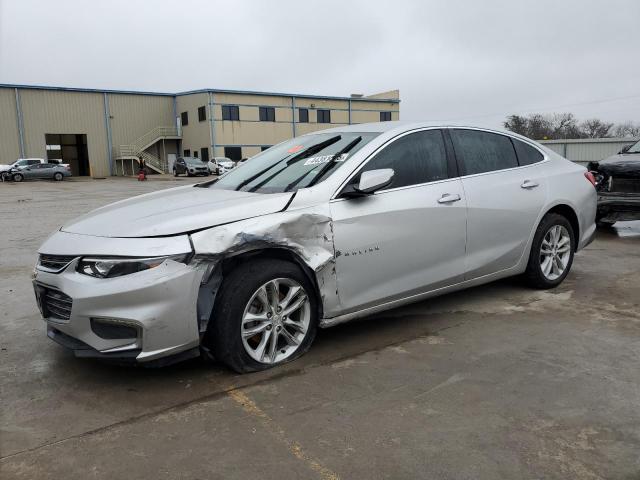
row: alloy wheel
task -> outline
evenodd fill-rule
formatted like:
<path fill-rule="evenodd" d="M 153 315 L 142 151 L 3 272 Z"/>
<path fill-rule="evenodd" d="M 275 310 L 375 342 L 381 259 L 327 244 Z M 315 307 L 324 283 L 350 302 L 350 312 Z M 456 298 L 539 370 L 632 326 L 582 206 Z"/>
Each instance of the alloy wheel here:
<path fill-rule="evenodd" d="M 568 230 L 562 225 L 554 225 L 548 230 L 543 239 L 541 244 L 539 257 L 541 270 L 543 274 L 548 280 L 553 281 L 562 276 L 566 269 L 571 257 L 571 239 Z"/>
<path fill-rule="evenodd" d="M 244 348 L 247 354 L 255 361 L 266 364 L 273 364 L 281 362 L 295 353 L 303 342 L 308 332 L 311 318 L 311 305 L 307 294 L 303 287 L 295 280 L 287 278 L 276 278 L 264 284 L 254 292 L 245 308 L 240 331 Z"/>

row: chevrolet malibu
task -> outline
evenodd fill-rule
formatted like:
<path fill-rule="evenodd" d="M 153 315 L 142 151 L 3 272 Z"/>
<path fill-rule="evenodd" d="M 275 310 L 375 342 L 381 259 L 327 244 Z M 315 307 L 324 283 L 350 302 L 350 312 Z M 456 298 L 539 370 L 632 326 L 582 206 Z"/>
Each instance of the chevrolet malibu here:
<path fill-rule="evenodd" d="M 567 277 L 576 252 L 591 242 L 595 231 L 596 193 L 592 174 L 532 141 L 512 133 L 470 127 L 386 122 L 343 127 L 305 135 L 276 145 L 216 180 L 150 193 L 99 208 L 61 227 L 42 244 L 34 274 L 36 299 L 47 324 L 48 336 L 80 356 L 162 365 L 202 354 L 211 355 L 239 373 L 261 370 L 293 360 L 308 350 L 319 327 L 327 327 L 419 300 L 520 274 L 534 288 L 554 288 Z"/>

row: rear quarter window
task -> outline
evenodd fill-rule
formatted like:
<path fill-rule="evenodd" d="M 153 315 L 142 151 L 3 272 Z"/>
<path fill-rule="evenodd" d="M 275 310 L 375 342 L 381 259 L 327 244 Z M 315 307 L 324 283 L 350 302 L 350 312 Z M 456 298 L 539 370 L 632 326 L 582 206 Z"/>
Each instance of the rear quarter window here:
<path fill-rule="evenodd" d="M 521 166 L 526 165 L 530 165 L 542 161 L 544 158 L 543 154 L 534 147 L 516 139 L 512 139 L 513 144 L 515 148 L 518 159 L 518 161 Z"/>
<path fill-rule="evenodd" d="M 495 171 L 517 167 L 518 162 L 514 148 L 509 137 L 495 133 L 473 130 L 453 129 L 451 133 L 455 151 L 457 157 L 462 160 L 464 167 L 464 173 L 467 175 Z"/>

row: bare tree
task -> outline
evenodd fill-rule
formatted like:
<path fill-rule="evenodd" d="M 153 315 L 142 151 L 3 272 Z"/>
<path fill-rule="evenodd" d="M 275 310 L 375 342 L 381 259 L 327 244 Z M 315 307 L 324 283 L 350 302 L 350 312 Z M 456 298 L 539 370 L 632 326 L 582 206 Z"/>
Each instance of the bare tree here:
<path fill-rule="evenodd" d="M 527 136 L 529 131 L 529 123 L 527 118 L 522 116 L 516 115 L 509 115 L 503 125 L 506 129 L 518 134 L 522 135 Z"/>
<path fill-rule="evenodd" d="M 580 129 L 586 138 L 605 138 L 611 136 L 610 132 L 614 125 L 613 123 L 607 123 L 595 118 L 586 120 L 580 124 Z"/>
<path fill-rule="evenodd" d="M 640 137 L 640 124 L 629 121 L 617 125 L 594 118 L 579 123 L 574 114 L 570 113 L 543 114 L 535 113 L 524 116 L 515 114 L 509 115 L 503 124 L 506 129 L 525 136 L 535 140 L 558 139 L 601 138 L 612 137 Z"/>
<path fill-rule="evenodd" d="M 631 121 L 629 121 L 616 125 L 613 129 L 613 135 L 620 138 L 629 137 L 640 137 L 640 123 L 635 123 Z"/>

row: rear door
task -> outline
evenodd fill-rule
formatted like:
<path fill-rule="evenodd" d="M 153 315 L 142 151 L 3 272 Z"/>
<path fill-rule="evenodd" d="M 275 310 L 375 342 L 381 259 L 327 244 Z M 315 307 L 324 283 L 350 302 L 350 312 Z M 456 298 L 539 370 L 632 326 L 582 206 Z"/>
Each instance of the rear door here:
<path fill-rule="evenodd" d="M 38 165 L 34 165 L 31 167 L 32 171 L 34 177 L 39 178 L 52 178 L 54 171 L 54 164 L 40 164 Z"/>
<path fill-rule="evenodd" d="M 346 199 L 338 197 L 330 203 L 333 221 L 338 291 L 343 313 L 357 310 L 459 282 L 464 274 L 466 207 L 464 192 L 452 156 L 448 156 L 442 131 L 433 129 L 406 133 L 380 149 L 352 178 L 352 182 L 357 182 L 361 172 L 391 167 L 395 173 L 393 182 L 390 186 L 367 197 Z"/>
<path fill-rule="evenodd" d="M 515 266 L 523 254 L 545 200 L 546 190 L 546 179 L 541 169 L 533 165 L 520 165 L 514 143 L 519 141 L 497 133 L 471 129 L 451 129 L 450 132 L 462 176 L 462 182 L 467 200 L 467 243 L 465 279 L 472 279 Z"/>

